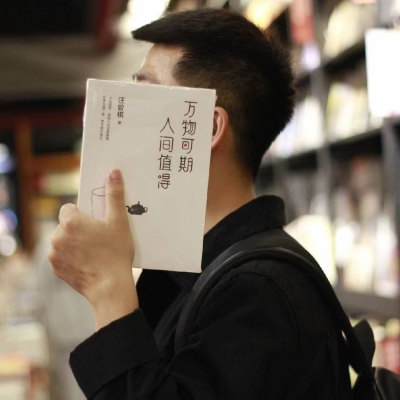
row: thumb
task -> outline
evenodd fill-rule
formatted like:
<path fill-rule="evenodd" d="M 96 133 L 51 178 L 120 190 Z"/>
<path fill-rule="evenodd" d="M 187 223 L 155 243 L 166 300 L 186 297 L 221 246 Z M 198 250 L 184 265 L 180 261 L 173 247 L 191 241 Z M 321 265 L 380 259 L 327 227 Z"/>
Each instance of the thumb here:
<path fill-rule="evenodd" d="M 126 218 L 125 205 L 125 201 L 124 184 L 122 175 L 120 169 L 115 169 L 111 171 L 111 172 L 107 180 L 106 187 L 106 209 L 105 218 L 110 221 L 114 220 L 114 221 L 124 217 Z"/>

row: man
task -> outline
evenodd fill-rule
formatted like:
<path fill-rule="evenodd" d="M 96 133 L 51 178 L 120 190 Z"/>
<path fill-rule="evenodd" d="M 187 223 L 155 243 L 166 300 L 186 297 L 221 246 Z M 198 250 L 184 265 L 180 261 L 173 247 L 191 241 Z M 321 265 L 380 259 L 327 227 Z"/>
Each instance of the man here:
<path fill-rule="evenodd" d="M 49 256 L 56 274 L 88 299 L 95 317 L 97 332 L 78 347 L 71 355 L 70 363 L 76 378 L 87 397 L 94 400 L 143 399 L 231 399 L 346 399 L 350 387 L 342 339 L 319 295 L 305 276 L 294 267 L 275 260 L 248 262 L 226 275 L 209 295 L 200 311 L 188 346 L 175 352 L 174 337 L 177 320 L 198 275 L 144 270 L 136 289 L 131 273 L 134 250 L 124 205 L 123 179 L 119 171 L 113 170 L 106 183 L 107 203 L 105 220 L 95 221 L 83 216 L 74 205 L 64 206 L 60 212 L 60 224 L 52 237 L 52 249 Z M 202 265 L 203 270 L 222 252 L 237 241 L 268 229 L 282 228 L 284 224 L 284 207 L 281 199 L 270 196 L 255 199 L 253 180 L 264 153 L 291 117 L 294 103 L 293 77 L 288 56 L 269 32 L 265 37 L 258 28 L 239 15 L 221 10 L 204 9 L 169 15 L 134 32 L 134 38 L 154 44 L 136 78 L 136 82 L 156 84 L 216 88 L 218 98 L 214 116 L 209 184 Z"/>

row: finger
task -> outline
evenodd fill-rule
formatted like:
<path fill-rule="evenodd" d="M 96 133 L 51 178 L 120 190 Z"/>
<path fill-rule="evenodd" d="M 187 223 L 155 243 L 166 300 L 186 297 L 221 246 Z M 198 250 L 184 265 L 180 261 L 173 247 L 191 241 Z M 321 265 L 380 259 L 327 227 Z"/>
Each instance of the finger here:
<path fill-rule="evenodd" d="M 106 186 L 106 220 L 112 221 L 116 221 L 126 219 L 125 198 L 123 177 L 121 171 L 115 168 L 110 174 L 107 181 Z"/>
<path fill-rule="evenodd" d="M 57 268 L 59 264 L 60 258 L 59 252 L 57 251 L 52 247 L 51 247 L 48 252 L 47 254 L 47 258 L 54 268 Z"/>
<path fill-rule="evenodd" d="M 62 246 L 63 240 L 65 236 L 65 234 L 64 230 L 61 225 L 60 223 L 50 236 L 50 241 L 52 248 L 56 251 L 60 251 Z"/>
<path fill-rule="evenodd" d="M 64 221 L 72 216 L 79 214 L 79 211 L 76 205 L 71 203 L 67 203 L 69 204 L 64 204 L 60 209 L 59 215 L 59 219 L 60 223 Z"/>
<path fill-rule="evenodd" d="M 83 217 L 77 208 L 75 204 L 66 204 L 61 207 L 59 215 L 59 219 L 61 227 L 67 232 L 71 234 L 78 233 L 82 226 L 82 221 Z"/>
<path fill-rule="evenodd" d="M 60 250 L 58 246 L 57 247 L 53 245 L 51 246 L 49 250 L 47 255 L 48 261 L 52 264 L 53 268 L 53 272 L 59 271 L 62 268 L 65 261 L 65 257 L 64 253 Z"/>

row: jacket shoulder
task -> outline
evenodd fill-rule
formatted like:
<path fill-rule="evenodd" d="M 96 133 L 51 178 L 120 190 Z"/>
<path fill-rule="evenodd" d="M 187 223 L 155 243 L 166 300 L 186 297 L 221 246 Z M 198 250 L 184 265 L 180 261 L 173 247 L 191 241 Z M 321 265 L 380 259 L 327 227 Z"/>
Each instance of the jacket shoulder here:
<path fill-rule="evenodd" d="M 268 307 L 267 302 L 271 301 L 271 297 L 279 297 L 281 301 L 285 301 L 289 306 L 297 325 L 299 334 L 305 342 L 311 341 L 317 336 L 327 334 L 336 330 L 331 313 L 319 290 L 302 270 L 294 264 L 275 259 L 257 259 L 244 263 L 233 270 L 226 273 L 217 284 L 215 288 L 216 291 L 227 288 L 234 284 L 237 292 L 243 291 L 264 291 L 265 303 L 258 305 Z M 243 297 L 242 302 L 251 302 L 251 298 L 247 297 Z M 248 279 L 250 275 L 253 279 Z"/>

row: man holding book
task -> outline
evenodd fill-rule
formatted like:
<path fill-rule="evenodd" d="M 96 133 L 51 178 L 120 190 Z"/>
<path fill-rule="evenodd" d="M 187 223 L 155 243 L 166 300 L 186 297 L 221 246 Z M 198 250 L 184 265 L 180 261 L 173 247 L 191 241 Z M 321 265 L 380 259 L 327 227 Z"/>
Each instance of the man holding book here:
<path fill-rule="evenodd" d="M 350 386 L 343 340 L 318 292 L 301 272 L 277 260 L 250 261 L 227 273 L 207 297 L 198 315 L 188 345 L 176 351 L 174 341 L 177 322 L 198 274 L 144 270 L 136 288 L 131 271 L 135 252 L 124 201 L 124 183 L 120 170 L 112 170 L 106 185 L 106 216 L 102 221 L 83 216 L 75 205 L 65 205 L 60 212 L 60 224 L 53 236 L 49 258 L 56 274 L 88 299 L 94 313 L 97 331 L 71 354 L 70 364 L 78 382 L 88 399 L 197 399 L 346 399 Z M 271 32 L 264 33 L 240 15 L 221 10 L 202 9 L 169 15 L 134 32 L 134 38 L 154 44 L 135 80 L 141 83 L 216 89 L 218 98 L 214 114 L 211 157 L 202 263 L 203 271 L 222 252 L 240 240 L 271 229 L 281 230 L 285 223 L 283 200 L 273 196 L 255 197 L 253 182 L 263 155 L 292 116 L 294 104 L 293 76 L 288 56 Z"/>

